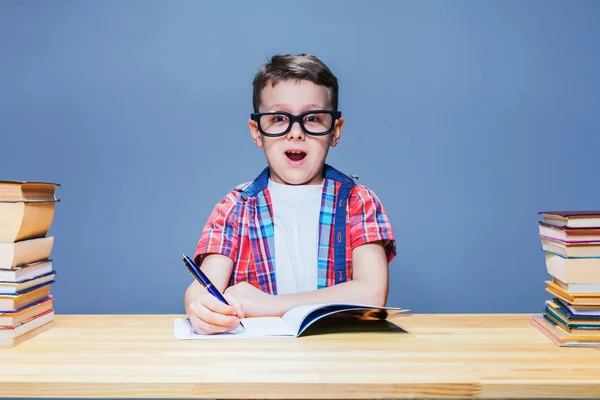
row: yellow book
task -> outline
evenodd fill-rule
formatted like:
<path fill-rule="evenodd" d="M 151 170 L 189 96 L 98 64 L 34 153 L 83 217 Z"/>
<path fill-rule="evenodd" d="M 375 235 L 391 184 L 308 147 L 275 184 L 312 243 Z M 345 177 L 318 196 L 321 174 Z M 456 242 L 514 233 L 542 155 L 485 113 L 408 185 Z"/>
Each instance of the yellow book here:
<path fill-rule="evenodd" d="M 578 306 L 584 305 L 589 306 L 596 306 L 600 305 L 600 293 L 571 294 L 552 281 L 546 281 L 547 286 L 545 290 L 555 296 L 568 303 Z"/>
<path fill-rule="evenodd" d="M 573 336 L 560 330 L 552 323 L 545 319 L 543 315 L 533 315 L 530 320 L 530 324 L 555 344 L 562 347 L 600 347 L 600 338 L 587 336 Z"/>
<path fill-rule="evenodd" d="M 53 220 L 56 201 L 29 201 L 7 202 L 0 202 L 0 242 L 17 242 L 27 239 L 45 237 L 51 226 Z"/>
<path fill-rule="evenodd" d="M 17 295 L 0 295 L 0 311 L 5 312 L 10 311 L 14 311 L 20 308 L 28 305 L 45 298 L 50 295 L 50 287 L 51 285 L 47 283 L 47 284 Z"/>
<path fill-rule="evenodd" d="M 52 201 L 56 200 L 55 193 L 56 189 L 60 184 L 48 182 L 20 181 L 16 180 L 0 180 L 0 201 Z"/>

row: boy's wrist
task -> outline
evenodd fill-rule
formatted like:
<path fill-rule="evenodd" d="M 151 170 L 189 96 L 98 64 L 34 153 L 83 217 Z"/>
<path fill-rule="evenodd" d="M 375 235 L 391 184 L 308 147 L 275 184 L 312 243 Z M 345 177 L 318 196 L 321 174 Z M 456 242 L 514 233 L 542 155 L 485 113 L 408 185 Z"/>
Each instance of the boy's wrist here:
<path fill-rule="evenodd" d="M 278 316 L 280 317 L 296 305 L 291 301 L 293 296 L 287 295 L 270 295 L 270 301 L 268 305 L 268 309 L 267 311 L 270 316 Z"/>
<path fill-rule="evenodd" d="M 192 284 L 187 290 L 184 299 L 184 305 L 187 313 L 189 306 L 194 303 L 201 296 L 208 291 L 203 287 L 199 285 L 196 285 Z"/>

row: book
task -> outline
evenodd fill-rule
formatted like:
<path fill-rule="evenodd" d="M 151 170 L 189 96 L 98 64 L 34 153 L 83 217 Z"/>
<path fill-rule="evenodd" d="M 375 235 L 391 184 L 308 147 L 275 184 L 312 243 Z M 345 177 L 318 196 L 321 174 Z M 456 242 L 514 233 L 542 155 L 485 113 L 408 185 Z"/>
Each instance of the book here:
<path fill-rule="evenodd" d="M 0 180 L 0 201 L 41 201 L 56 200 L 55 193 L 56 187 L 61 185 L 60 184 L 48 182 L 20 181 L 16 180 Z"/>
<path fill-rule="evenodd" d="M 289 310 L 281 317 L 263 317 L 245 318 L 241 320 L 245 328 L 240 327 L 228 332 L 216 334 L 196 334 L 187 318 L 176 318 L 174 322 L 173 335 L 174 340 L 197 339 L 203 340 L 226 339 L 242 339 L 275 337 L 286 338 L 299 337 L 308 333 L 309 327 L 314 326 L 317 321 L 323 322 L 336 320 L 333 330 L 340 330 L 344 324 L 337 324 L 342 320 L 359 325 L 364 322 L 376 320 L 386 321 L 393 316 L 409 311 L 405 309 L 392 307 L 379 307 L 360 304 L 346 304 L 332 303 L 330 304 L 314 304 L 298 306 Z M 347 324 L 344 329 L 349 329 Z"/>
<path fill-rule="evenodd" d="M 49 296 L 51 283 L 46 283 L 37 287 L 31 288 L 19 294 L 0 295 L 0 312 L 14 311 L 22 307 L 26 306 Z"/>
<path fill-rule="evenodd" d="M 546 300 L 546 308 L 557 314 L 563 320 L 567 322 L 571 321 L 575 323 L 587 323 L 592 324 L 600 322 L 600 315 L 594 314 L 586 314 L 580 313 L 576 314 L 571 311 L 565 302 L 555 297 L 551 300 Z"/>
<path fill-rule="evenodd" d="M 600 282 L 600 258 L 578 258 L 566 257 L 553 253 L 545 252 L 545 258 L 547 273 L 565 283 L 596 283 Z"/>
<path fill-rule="evenodd" d="M 552 281 L 546 281 L 545 283 L 547 284 L 546 291 L 557 297 L 562 300 L 570 304 L 579 305 L 600 306 L 600 293 L 573 294 L 566 291 L 554 282 Z"/>
<path fill-rule="evenodd" d="M 15 282 L 5 281 L 0 281 L 0 295 L 7 294 L 13 295 L 22 293 L 31 288 L 47 283 L 54 283 L 54 279 L 57 272 L 53 270 L 49 272 L 41 275 L 26 279 L 20 280 Z"/>
<path fill-rule="evenodd" d="M 17 266 L 10 269 L 0 269 L 0 281 L 5 282 L 13 282 L 17 283 L 49 273 L 53 271 L 52 260 L 45 260 L 29 264 Z"/>
<path fill-rule="evenodd" d="M 558 327 L 542 315 L 533 315 L 530 319 L 530 324 L 555 344 L 561 347 L 600 347 L 600 341 L 598 337 L 578 336 L 571 335 L 558 328 Z"/>
<path fill-rule="evenodd" d="M 593 242 L 600 241 L 600 227 L 592 228 L 578 228 L 560 227 L 547 224 L 542 221 L 538 221 L 538 226 L 539 236 L 562 241 L 567 243 L 586 242 Z"/>
<path fill-rule="evenodd" d="M 543 222 L 549 225 L 561 227 L 580 228 L 587 228 L 600 227 L 600 210 L 580 210 L 578 211 L 540 211 L 538 214 L 543 216 Z"/>
<path fill-rule="evenodd" d="M 12 325 L 6 325 L 0 326 L 0 338 L 15 337 L 25 333 L 30 330 L 34 329 L 39 326 L 54 319 L 54 309 L 50 309 L 32 316 L 27 319 Z"/>
<path fill-rule="evenodd" d="M 544 317 L 550 320 L 555 326 L 559 327 L 564 331 L 572 335 L 587 336 L 597 337 L 600 341 L 600 321 L 598 318 L 594 319 L 569 319 L 565 314 L 561 312 L 560 308 L 555 307 L 548 303 L 544 310 Z"/>
<path fill-rule="evenodd" d="M 15 346 L 48 330 L 54 325 L 54 302 L 50 289 L 56 275 L 50 256 L 54 243 L 54 238 L 48 234 L 54 218 L 56 204 L 60 201 L 56 196 L 56 190 L 59 184 L 50 182 L 6 180 L 0 180 L 0 348 Z"/>
<path fill-rule="evenodd" d="M 552 280 L 555 284 L 565 291 L 572 294 L 581 294 L 600 293 L 600 282 L 590 283 L 566 283 L 555 277 L 553 277 Z"/>
<path fill-rule="evenodd" d="M 47 237 L 24 240 L 18 242 L 0 243 L 0 269 L 11 269 L 15 267 L 44 260 L 51 258 L 50 257 L 54 242 L 54 237 L 51 236 Z"/>
<path fill-rule="evenodd" d="M 0 242 L 16 242 L 27 239 L 43 237 L 47 235 L 53 220 L 56 201 L 40 201 L 0 202 Z"/>
<path fill-rule="evenodd" d="M 568 315 L 579 316 L 596 316 L 594 315 L 600 316 L 600 306 L 587 306 L 573 305 L 560 299 L 556 297 L 552 300 L 560 305 L 563 309 L 567 309 L 570 314 Z"/>
<path fill-rule="evenodd" d="M 53 308 L 53 297 L 49 296 L 26 306 L 20 308 L 14 311 L 0 312 L 0 326 L 16 325 L 32 317 L 43 313 Z"/>
<path fill-rule="evenodd" d="M 600 241 L 590 241 L 586 242 L 582 241 L 574 242 L 566 242 L 551 238 L 541 237 L 542 249 L 545 251 L 568 258 L 600 258 Z"/>
<path fill-rule="evenodd" d="M 546 291 L 553 295 L 553 299 L 546 302 L 541 315 L 533 315 L 529 323 L 558 346 L 581 347 L 600 347 L 600 211 L 586 210 L 582 211 L 544 211 L 537 213 L 543 215 L 543 221 L 539 221 L 539 235 L 545 256 L 546 269 L 552 280 L 546 280 Z"/>
<path fill-rule="evenodd" d="M 53 327 L 54 323 L 54 310 L 33 318 L 17 326 L 10 328 L 0 328 L 0 348 L 4 348 L 13 347 L 45 332 Z"/>

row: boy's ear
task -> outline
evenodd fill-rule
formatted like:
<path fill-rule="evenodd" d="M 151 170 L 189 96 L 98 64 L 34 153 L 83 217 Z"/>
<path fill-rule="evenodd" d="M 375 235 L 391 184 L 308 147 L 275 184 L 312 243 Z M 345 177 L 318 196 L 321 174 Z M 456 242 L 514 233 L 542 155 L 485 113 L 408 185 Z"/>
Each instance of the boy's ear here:
<path fill-rule="evenodd" d="M 256 121 L 254 121 L 251 119 L 249 119 L 248 122 L 250 133 L 255 144 L 257 148 L 261 148 L 263 144 L 262 145 L 262 140 L 260 132 L 258 129 L 258 125 Z"/>
<path fill-rule="evenodd" d="M 330 144 L 331 147 L 335 147 L 338 143 L 340 139 L 343 130 L 344 124 L 344 119 L 341 117 L 335 121 L 335 125 L 331 135 Z"/>

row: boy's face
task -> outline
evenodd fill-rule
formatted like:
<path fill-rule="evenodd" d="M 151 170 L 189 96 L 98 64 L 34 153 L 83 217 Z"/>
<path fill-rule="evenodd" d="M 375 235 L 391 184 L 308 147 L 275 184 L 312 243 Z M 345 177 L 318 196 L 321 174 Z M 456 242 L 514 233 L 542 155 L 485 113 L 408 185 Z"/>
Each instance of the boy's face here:
<path fill-rule="evenodd" d="M 270 168 L 271 179 L 278 183 L 294 185 L 319 184 L 323 181 L 322 171 L 330 146 L 335 147 L 339 141 L 343 128 L 344 120 L 340 118 L 335 121 L 332 132 L 324 136 L 312 136 L 303 131 L 298 122 L 294 123 L 287 134 L 279 137 L 269 137 L 261 135 L 256 121 L 249 120 L 250 131 L 257 148 L 263 148 Z M 262 90 L 260 107 L 259 112 L 286 112 L 296 115 L 306 111 L 315 110 L 331 110 L 328 88 L 318 85 L 308 81 L 290 81 L 280 81 L 275 87 L 269 84 Z"/>

